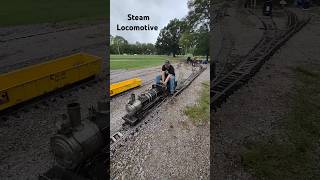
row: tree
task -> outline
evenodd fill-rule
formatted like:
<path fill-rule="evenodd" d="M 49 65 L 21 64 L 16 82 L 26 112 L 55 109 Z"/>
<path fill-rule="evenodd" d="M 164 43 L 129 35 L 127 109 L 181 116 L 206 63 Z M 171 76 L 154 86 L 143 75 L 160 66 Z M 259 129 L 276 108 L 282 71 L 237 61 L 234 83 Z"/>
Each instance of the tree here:
<path fill-rule="evenodd" d="M 143 43 L 137 42 L 134 44 L 129 44 L 127 40 L 124 38 L 120 36 L 115 36 L 115 37 L 111 35 L 110 38 L 110 53 L 113 54 L 156 54 L 156 50 L 155 46 L 151 43 Z"/>
<path fill-rule="evenodd" d="M 119 50 L 124 50 L 125 46 L 128 45 L 128 41 L 124 38 L 120 36 L 117 36 L 113 37 L 111 41 L 112 41 L 111 44 L 111 45 L 115 45 L 117 49 L 118 54 L 121 54 L 121 51 Z"/>
<path fill-rule="evenodd" d="M 209 28 L 210 20 L 210 13 L 209 9 L 210 5 L 210 1 L 208 0 L 189 0 L 188 3 L 189 12 L 187 17 L 188 23 L 189 21 L 189 26 L 192 26 L 195 30 L 199 25 L 201 26 L 205 25 L 210 32 L 210 26 Z"/>
<path fill-rule="evenodd" d="M 206 26 L 202 26 L 199 30 L 197 30 L 195 37 L 196 37 L 195 42 L 195 49 L 194 54 L 197 55 L 206 55 L 206 59 L 208 60 L 209 56 L 209 33 L 207 29 L 206 30 Z"/>
<path fill-rule="evenodd" d="M 209 12 L 210 6 L 210 2 L 212 2 L 213 1 L 203 0 L 189 0 L 188 3 L 189 12 L 187 18 L 189 24 L 192 28 L 191 29 L 195 34 L 196 47 L 195 48 L 195 54 L 200 55 L 206 55 L 206 59 L 208 60 L 209 56 L 209 41 L 210 21 L 210 10 Z"/>
<path fill-rule="evenodd" d="M 179 41 L 184 30 L 186 26 L 185 22 L 177 19 L 172 19 L 168 24 L 168 25 L 161 30 L 156 42 L 156 45 L 155 45 L 157 49 L 159 54 L 168 54 L 168 55 L 172 53 L 173 57 L 174 57 L 180 52 Z"/>
<path fill-rule="evenodd" d="M 194 38 L 195 38 L 193 33 L 188 32 L 184 32 L 181 36 L 180 41 L 179 39 L 179 44 L 184 50 L 184 51 L 185 56 L 188 52 L 189 53 L 193 54 L 193 48 L 195 45 Z"/>

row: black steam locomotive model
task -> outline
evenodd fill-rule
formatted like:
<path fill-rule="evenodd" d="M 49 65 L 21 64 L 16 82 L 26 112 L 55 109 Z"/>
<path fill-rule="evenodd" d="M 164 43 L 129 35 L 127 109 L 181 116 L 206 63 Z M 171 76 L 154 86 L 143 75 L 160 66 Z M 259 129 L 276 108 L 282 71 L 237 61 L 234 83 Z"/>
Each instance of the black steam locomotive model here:
<path fill-rule="evenodd" d="M 108 150 L 107 146 L 109 137 L 109 124 L 106 118 L 109 116 L 108 103 L 106 102 L 99 102 L 97 109 L 90 109 L 90 114 L 88 118 L 81 120 L 80 106 L 78 103 L 74 103 L 67 105 L 69 120 L 61 125 L 57 133 L 51 138 L 50 142 L 51 150 L 58 164 L 44 174 L 39 177 L 39 179 L 62 180 L 69 179 L 94 180 L 105 179 L 108 174 L 107 170 L 108 162 Z"/>
<path fill-rule="evenodd" d="M 122 119 L 128 124 L 132 126 L 136 124 L 148 114 L 153 107 L 161 101 L 165 99 L 169 94 L 168 89 L 170 89 L 161 84 L 153 84 L 151 89 L 141 94 L 136 98 L 135 94 L 132 94 L 131 97 L 130 101 L 126 105 L 126 109 L 127 113 Z M 177 86 L 177 82 L 175 82 L 176 84 Z"/>

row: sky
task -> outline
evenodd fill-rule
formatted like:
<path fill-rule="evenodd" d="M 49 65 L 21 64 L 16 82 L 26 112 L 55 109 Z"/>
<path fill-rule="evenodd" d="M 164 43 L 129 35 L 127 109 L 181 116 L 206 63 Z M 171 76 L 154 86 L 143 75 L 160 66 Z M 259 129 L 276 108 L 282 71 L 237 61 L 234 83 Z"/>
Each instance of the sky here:
<path fill-rule="evenodd" d="M 124 37 L 130 43 L 134 43 L 138 41 L 141 43 L 155 43 L 159 34 L 161 29 L 168 24 L 170 20 L 176 18 L 180 19 L 184 17 L 188 14 L 188 9 L 187 4 L 188 0 L 111 0 L 110 3 L 111 10 L 110 13 L 110 32 L 112 36 L 116 36 L 116 35 Z M 158 31 L 117 31 L 117 23 L 119 26 L 136 25 L 145 25 L 158 26 Z M 147 21 L 128 21 L 128 14 L 139 16 L 149 16 L 151 20 Z"/>

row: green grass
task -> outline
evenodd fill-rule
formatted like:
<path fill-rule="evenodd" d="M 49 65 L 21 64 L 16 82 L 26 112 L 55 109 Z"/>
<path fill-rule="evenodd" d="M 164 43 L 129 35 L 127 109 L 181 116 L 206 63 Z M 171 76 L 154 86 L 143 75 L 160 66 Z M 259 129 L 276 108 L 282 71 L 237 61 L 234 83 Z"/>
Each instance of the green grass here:
<path fill-rule="evenodd" d="M 165 60 L 169 59 L 171 62 L 175 62 L 184 58 L 185 57 L 179 57 L 173 58 L 170 56 L 147 55 L 111 55 L 110 58 L 111 59 L 110 64 L 111 70 L 120 69 L 135 69 L 151 67 L 160 65 L 164 64 Z"/>
<path fill-rule="evenodd" d="M 1 2 L 0 11 L 0 26 L 9 26 L 29 24 L 50 23 L 66 21 L 80 21 L 85 20 L 87 21 L 101 18 L 106 19 L 109 14 L 109 0 L 6 0 Z"/>
<path fill-rule="evenodd" d="M 246 146 L 247 150 L 243 151 L 242 158 L 244 166 L 253 174 L 260 179 L 320 179 L 320 165 L 319 161 L 320 157 L 319 151 L 320 139 L 320 75 L 319 66 L 317 70 L 303 67 L 298 67 L 293 70 L 297 76 L 295 86 L 297 90 L 294 94 L 293 99 L 293 107 L 282 123 L 283 128 L 278 130 L 283 134 L 275 136 L 267 137 L 260 141 L 248 143 Z"/>
<path fill-rule="evenodd" d="M 184 111 L 185 114 L 197 125 L 201 125 L 206 122 L 209 121 L 210 115 L 210 87 L 209 82 L 206 82 L 202 84 L 202 88 L 200 97 L 195 105 L 191 106 L 187 106 Z"/>

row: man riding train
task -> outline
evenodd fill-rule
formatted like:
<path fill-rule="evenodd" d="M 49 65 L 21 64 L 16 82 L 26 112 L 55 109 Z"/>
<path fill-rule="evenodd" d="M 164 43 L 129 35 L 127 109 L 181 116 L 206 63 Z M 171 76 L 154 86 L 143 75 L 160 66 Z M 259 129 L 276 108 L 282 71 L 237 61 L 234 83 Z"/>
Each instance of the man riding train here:
<path fill-rule="evenodd" d="M 162 71 L 160 76 L 159 74 L 156 78 L 156 84 L 161 84 L 161 83 L 166 86 L 169 85 L 168 87 L 170 92 L 170 95 L 173 95 L 175 90 L 176 83 L 175 78 L 175 70 L 173 66 L 172 66 L 168 60 L 166 60 L 164 65 L 162 67 Z"/>

